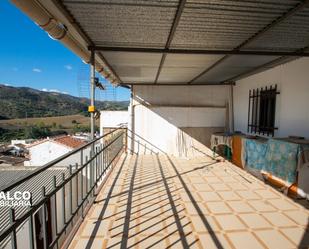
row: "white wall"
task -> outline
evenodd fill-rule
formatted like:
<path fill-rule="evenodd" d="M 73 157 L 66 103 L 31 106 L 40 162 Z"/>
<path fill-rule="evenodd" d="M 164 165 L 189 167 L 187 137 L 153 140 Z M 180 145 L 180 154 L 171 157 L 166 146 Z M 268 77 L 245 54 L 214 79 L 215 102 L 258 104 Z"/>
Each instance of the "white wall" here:
<path fill-rule="evenodd" d="M 226 106 L 229 99 L 230 90 L 230 86 L 134 86 L 133 106 L 134 118 L 133 127 L 129 119 L 129 129 L 134 129 L 135 135 L 129 132 L 129 136 L 133 136 L 135 141 L 133 146 L 129 143 L 129 149 L 134 146 L 134 152 L 146 154 L 151 153 L 162 152 L 183 157 L 192 157 L 201 152 L 199 151 L 209 152 L 206 146 L 210 139 L 210 134 L 215 131 L 221 131 L 225 130 L 227 118 L 227 110 Z"/>
<path fill-rule="evenodd" d="M 115 128 L 120 126 L 121 124 L 128 123 L 129 117 L 129 115 L 128 111 L 101 111 L 100 120 L 100 134 L 103 135 L 103 128 Z"/>
<path fill-rule="evenodd" d="M 44 142 L 28 148 L 30 157 L 30 160 L 24 162 L 24 166 L 42 166 L 56 159 L 73 150 L 73 149 L 63 145 L 57 143 L 52 141 L 53 140 L 48 140 Z M 81 152 L 77 152 L 72 155 L 58 163 L 54 166 L 64 166 L 75 165 L 76 163 L 80 164 L 81 162 Z M 90 147 L 86 147 L 88 148 L 83 149 L 83 157 L 84 163 L 86 160 L 86 155 L 90 159 Z"/>
<path fill-rule="evenodd" d="M 258 74 L 243 79 L 236 82 L 236 86 L 234 88 L 234 115 L 235 129 L 247 133 L 248 109 L 248 102 L 249 90 L 259 87 L 263 87 L 277 84 L 280 93 L 277 97 L 276 108 L 276 125 L 279 129 L 275 132 L 275 136 L 282 137 L 293 135 L 309 137 L 309 58 L 303 58 L 281 65 Z"/>
<path fill-rule="evenodd" d="M 41 166 L 71 151 L 68 147 L 58 144 L 52 141 L 46 141 L 28 148 L 29 151 L 30 159 L 25 166 Z"/>

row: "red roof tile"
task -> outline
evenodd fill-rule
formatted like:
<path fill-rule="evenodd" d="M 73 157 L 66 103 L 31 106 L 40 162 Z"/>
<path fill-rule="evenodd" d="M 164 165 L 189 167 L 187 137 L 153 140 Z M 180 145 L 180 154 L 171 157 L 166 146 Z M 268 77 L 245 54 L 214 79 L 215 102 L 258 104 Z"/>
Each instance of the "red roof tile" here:
<path fill-rule="evenodd" d="M 68 147 L 76 149 L 75 148 L 81 147 L 81 146 L 86 144 L 87 143 L 83 140 L 71 137 L 72 136 L 61 136 L 63 137 L 58 137 L 53 139 L 53 141 L 57 142 L 58 143 L 62 144 Z"/>

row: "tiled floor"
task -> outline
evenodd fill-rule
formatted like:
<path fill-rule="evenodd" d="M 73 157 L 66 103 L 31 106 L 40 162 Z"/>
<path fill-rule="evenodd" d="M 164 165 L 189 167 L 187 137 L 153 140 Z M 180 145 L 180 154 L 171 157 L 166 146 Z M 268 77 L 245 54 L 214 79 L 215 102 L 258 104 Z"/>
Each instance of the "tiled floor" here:
<path fill-rule="evenodd" d="M 186 160 L 163 155 L 135 155 L 122 158 L 113 172 L 104 188 L 100 192 L 96 203 L 90 210 L 72 242 L 70 248 L 80 249 L 89 248 L 219 248 L 253 249 L 258 248 L 271 248 L 275 249 L 292 248 L 308 248 L 309 242 L 308 220 L 309 211 L 255 178 L 227 162 L 215 162 L 205 157 L 198 158 L 191 160 Z"/>

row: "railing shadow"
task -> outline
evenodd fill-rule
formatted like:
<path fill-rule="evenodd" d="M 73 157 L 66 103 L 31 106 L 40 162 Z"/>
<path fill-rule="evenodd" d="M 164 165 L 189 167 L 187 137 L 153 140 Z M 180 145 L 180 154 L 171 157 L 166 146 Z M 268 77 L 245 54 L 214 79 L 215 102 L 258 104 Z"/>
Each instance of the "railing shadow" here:
<path fill-rule="evenodd" d="M 115 222 L 120 223 L 108 229 L 112 238 L 118 238 L 119 240 L 106 248 L 112 248 L 116 246 L 122 248 L 131 248 L 145 241 L 149 238 L 162 233 L 164 229 L 170 228 L 176 225 L 176 230 L 159 239 L 167 238 L 178 233 L 178 239 L 172 243 L 169 247 L 176 246 L 177 242 L 181 244 L 182 248 L 189 248 L 199 240 L 191 241 L 187 239 L 191 232 L 184 230 L 192 221 L 185 222 L 184 208 L 178 203 L 181 199 L 177 197 L 177 191 L 184 189 L 202 221 L 205 227 L 205 231 L 209 232 L 217 248 L 223 248 L 220 242 L 195 199 L 181 176 L 208 167 L 217 163 L 215 160 L 205 165 L 179 173 L 169 156 L 162 150 L 144 139 L 135 133 L 135 136 L 154 147 L 159 153 L 151 150 L 150 146 L 145 148 L 150 149 L 155 157 L 155 164 L 154 169 L 143 171 L 142 177 L 137 175 L 141 174 L 139 168 L 142 162 L 138 163 L 139 155 L 135 154 L 135 161 L 128 170 L 127 175 L 130 177 L 124 183 L 125 190 L 119 193 L 113 194 L 114 188 L 121 172 L 123 169 L 123 161 L 107 195 L 104 199 L 96 200 L 96 203 L 104 203 L 102 209 L 93 229 L 86 248 L 90 248 L 92 246 L 102 220 L 115 217 Z M 125 210 L 115 213 L 109 216 L 104 216 L 106 209 L 111 198 L 117 197 L 121 198 L 118 203 L 118 207 Z M 175 171 L 175 175 L 169 175 L 163 167 L 159 154 L 164 154 Z M 134 243 L 129 243 L 129 239 L 131 239 L 135 236 L 142 234 L 150 228 L 152 232 L 139 241 Z M 158 211 L 160 211 L 160 221 L 145 227 L 137 232 L 133 230 L 138 226 L 143 226 L 157 218 Z M 178 178 L 182 184 L 182 188 L 177 188 L 169 181 Z M 164 212 L 161 211 L 155 206 L 160 205 L 166 208 Z M 152 198 L 151 194 L 147 193 L 153 191 L 158 195 Z M 153 242 L 151 246 L 159 245 L 160 240 Z M 165 222 L 163 227 L 157 226 Z M 140 222 L 139 219 L 145 219 Z M 172 223 L 169 219 L 173 219 Z M 122 231 L 118 231 L 122 228 Z"/>

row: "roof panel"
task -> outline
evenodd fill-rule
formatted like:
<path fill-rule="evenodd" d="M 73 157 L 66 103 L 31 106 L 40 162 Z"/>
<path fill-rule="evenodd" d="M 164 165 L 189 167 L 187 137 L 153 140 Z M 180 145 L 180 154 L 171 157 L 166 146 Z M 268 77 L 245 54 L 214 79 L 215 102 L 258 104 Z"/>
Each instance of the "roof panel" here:
<path fill-rule="evenodd" d="M 309 46 L 309 6 L 292 17 L 274 27 L 271 32 L 267 32 L 267 33 L 246 46 L 245 47 L 246 49 L 257 50 L 277 50 L 294 51 Z"/>
<path fill-rule="evenodd" d="M 207 73 L 196 80 L 191 84 L 207 82 L 211 83 L 219 83 L 229 79 L 235 76 L 249 71 L 255 68 L 278 58 L 274 56 L 250 56 L 238 55 L 236 56 L 231 56 L 212 70 Z"/>
<path fill-rule="evenodd" d="M 133 46 L 156 47 L 164 47 L 176 12 L 178 1 L 154 1 L 123 1 L 119 0 L 111 1 L 104 0 L 98 1 L 78 1 L 66 0 L 64 3 L 66 7 L 74 17 L 96 45 L 117 46 Z"/>
<path fill-rule="evenodd" d="M 159 78 L 157 83 L 171 83 L 175 82 L 182 83 L 186 83 L 192 79 L 195 76 L 203 71 L 205 67 L 209 66 L 217 60 L 223 56 L 211 55 L 185 55 L 169 54 L 167 56 Z"/>
<path fill-rule="evenodd" d="M 186 6 L 182 15 L 171 47 L 176 48 L 220 49 L 233 49 L 241 44 L 250 37 L 290 9 L 296 5 L 299 1 L 280 1 L 281 5 L 276 1 L 214 1 L 210 0 L 206 1 L 188 0 Z"/>
<path fill-rule="evenodd" d="M 108 60 L 111 65 L 117 72 L 122 81 L 135 83 L 138 82 L 148 82 L 146 81 L 154 82 L 158 68 L 161 58 L 162 54 L 144 53 L 122 52 L 104 52 L 103 55 Z"/>

